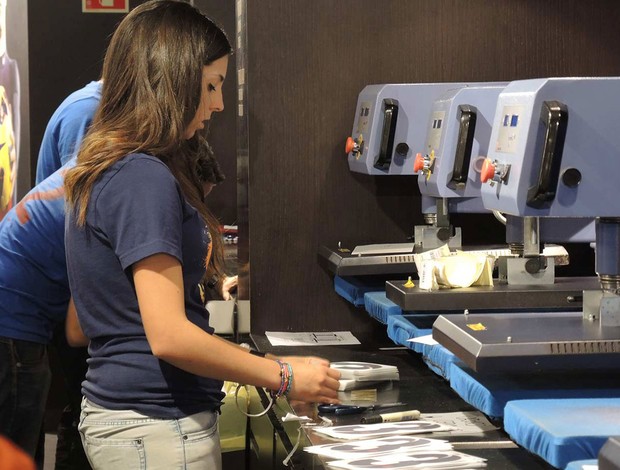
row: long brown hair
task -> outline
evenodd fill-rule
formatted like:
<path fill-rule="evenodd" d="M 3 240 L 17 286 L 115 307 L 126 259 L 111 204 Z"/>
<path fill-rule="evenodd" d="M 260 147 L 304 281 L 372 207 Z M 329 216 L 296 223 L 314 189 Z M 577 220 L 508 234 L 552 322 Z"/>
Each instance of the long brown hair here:
<path fill-rule="evenodd" d="M 171 0 L 154 0 L 136 7 L 121 21 L 112 37 L 105 56 L 102 74 L 103 84 L 101 101 L 90 128 L 79 149 L 76 167 L 69 170 L 65 178 L 66 201 L 75 212 L 77 224 L 84 227 L 93 185 L 109 167 L 128 154 L 139 152 L 157 157 L 167 164 L 179 183 L 188 202 L 198 209 L 209 227 L 214 245 L 214 253 L 222 250 L 219 223 L 206 207 L 202 195 L 202 186 L 196 175 L 196 154 L 183 134 L 196 113 L 200 102 L 203 66 L 231 53 L 232 48 L 224 32 L 212 21 L 186 2 Z M 222 272 L 222 266 L 215 266 L 216 275 Z"/>

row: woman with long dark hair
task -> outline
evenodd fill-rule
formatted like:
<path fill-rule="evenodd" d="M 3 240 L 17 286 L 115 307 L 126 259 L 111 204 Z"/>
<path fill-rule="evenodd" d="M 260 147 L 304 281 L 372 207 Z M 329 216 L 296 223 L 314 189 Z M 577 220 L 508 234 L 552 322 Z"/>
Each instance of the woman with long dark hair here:
<path fill-rule="evenodd" d="M 79 428 L 89 460 L 94 468 L 222 468 L 216 419 L 222 396 L 222 379 L 268 388 L 276 396 L 285 395 L 308 402 L 336 402 L 339 373 L 330 369 L 327 361 L 315 358 L 291 357 L 273 360 L 250 354 L 245 350 L 214 335 L 200 297 L 199 283 L 204 276 L 221 274 L 221 242 L 214 218 L 205 207 L 195 154 L 185 145 L 213 114 L 223 110 L 222 91 L 231 47 L 223 31 L 191 5 L 180 1 L 163 0 L 144 3 L 128 13 L 115 31 L 104 59 L 102 101 L 78 154 L 76 166 L 65 175 L 67 202 L 66 245 L 69 280 L 79 323 L 89 342 L 89 367 L 83 387 L 84 400 Z"/>

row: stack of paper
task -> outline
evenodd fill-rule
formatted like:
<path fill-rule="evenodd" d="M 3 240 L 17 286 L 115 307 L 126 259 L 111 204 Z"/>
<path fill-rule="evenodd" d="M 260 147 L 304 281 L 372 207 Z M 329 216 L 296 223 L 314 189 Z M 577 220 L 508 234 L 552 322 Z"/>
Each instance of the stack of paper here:
<path fill-rule="evenodd" d="M 454 426 L 446 425 L 426 420 L 412 420 L 407 421 L 370 424 L 358 424 L 327 427 L 318 427 L 314 428 L 315 432 L 329 436 L 336 439 L 355 440 L 366 439 L 398 435 L 421 434 L 445 431 L 451 431 L 456 429 Z"/>
<path fill-rule="evenodd" d="M 344 361 L 340 362 L 331 362 L 330 367 L 341 372 L 340 386 L 339 391 L 350 390 L 356 388 L 367 387 L 370 383 L 386 381 L 399 380 L 399 373 L 397 367 L 383 364 L 351 361 Z"/>
<path fill-rule="evenodd" d="M 305 447 L 304 451 L 329 458 L 340 459 L 362 458 L 373 457 L 392 454 L 397 451 L 399 453 L 407 453 L 417 451 L 423 451 L 452 450 L 451 444 L 445 440 L 431 439 L 405 435 L 401 436 L 390 436 L 373 439 L 359 440 L 351 442 L 320 445 Z"/>
<path fill-rule="evenodd" d="M 457 469 L 465 469 L 486 468 L 486 461 L 480 458 L 462 453 L 448 450 L 449 451 L 438 451 L 416 452 L 408 454 L 393 454 L 374 457 L 358 458 L 328 462 L 328 467 L 352 470 L 359 470 L 373 468 L 391 468 L 419 470 L 440 469 L 448 470 Z"/>
<path fill-rule="evenodd" d="M 374 468 L 423 469 L 473 469 L 486 467 L 485 459 L 454 451 L 450 443 L 444 440 L 412 436 L 412 434 L 422 434 L 434 432 L 454 432 L 460 430 L 456 426 L 424 419 L 421 420 L 372 424 L 360 424 L 330 427 L 315 427 L 314 431 L 346 442 L 306 447 L 305 451 L 336 460 L 326 463 L 331 468 L 339 468 L 351 470 L 358 470 Z M 450 419 L 446 420 L 454 423 L 467 422 L 469 418 L 455 413 L 448 413 Z M 441 414 L 435 414 L 436 418 L 446 418 Z"/>

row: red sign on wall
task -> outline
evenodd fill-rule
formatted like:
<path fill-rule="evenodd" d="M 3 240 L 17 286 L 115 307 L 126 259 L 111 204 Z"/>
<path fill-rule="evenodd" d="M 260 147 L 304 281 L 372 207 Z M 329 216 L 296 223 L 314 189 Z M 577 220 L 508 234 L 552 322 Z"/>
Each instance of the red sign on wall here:
<path fill-rule="evenodd" d="M 124 13 L 128 12 L 128 0 L 82 0 L 82 13 Z"/>

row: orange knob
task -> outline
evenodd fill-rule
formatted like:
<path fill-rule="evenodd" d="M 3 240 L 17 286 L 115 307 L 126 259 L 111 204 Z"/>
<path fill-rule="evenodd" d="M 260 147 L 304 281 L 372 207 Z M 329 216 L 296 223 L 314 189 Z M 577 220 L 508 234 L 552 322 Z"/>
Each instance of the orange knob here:
<path fill-rule="evenodd" d="M 491 160 L 487 158 L 487 159 L 484 160 L 481 170 L 481 182 L 484 183 L 493 178 L 495 174 L 495 166 Z"/>
<path fill-rule="evenodd" d="M 351 152 L 355 147 L 356 143 L 352 137 L 348 137 L 346 141 L 345 147 L 345 151 L 347 154 Z"/>
<path fill-rule="evenodd" d="M 419 172 L 424 168 L 424 158 L 422 154 L 421 153 L 417 153 L 415 157 L 414 164 L 414 172 L 418 173 Z"/>

